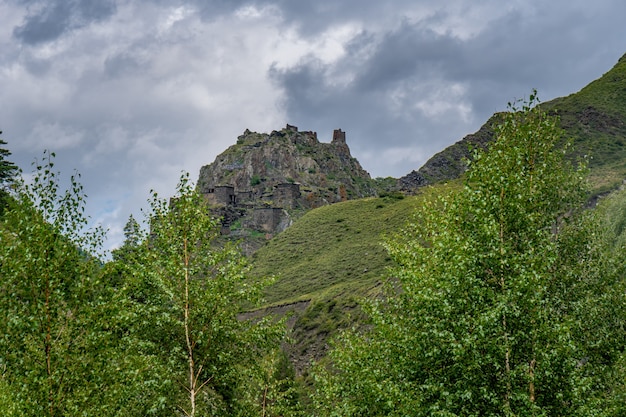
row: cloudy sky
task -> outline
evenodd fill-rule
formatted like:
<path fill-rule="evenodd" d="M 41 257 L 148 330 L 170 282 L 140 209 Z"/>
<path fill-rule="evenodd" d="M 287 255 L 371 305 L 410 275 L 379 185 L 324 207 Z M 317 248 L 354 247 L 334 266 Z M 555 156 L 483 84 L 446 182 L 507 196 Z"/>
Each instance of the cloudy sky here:
<path fill-rule="evenodd" d="M 317 132 L 321 141 L 330 141 L 333 128 L 344 129 L 352 153 L 373 177 L 400 176 L 420 167 L 430 156 L 469 133 L 476 131 L 493 112 L 506 109 L 506 103 L 538 89 L 542 101 L 576 92 L 611 68 L 626 51 L 626 3 L 622 0 L 314 0 L 4 0 L 0 2 L 0 129 L 13 154 L 11 159 L 29 173 L 32 161 L 46 149 L 56 152 L 58 169 L 68 175 L 76 168 L 83 176 L 91 218 L 109 229 L 108 248 L 119 243 L 126 218 L 145 206 L 151 188 L 170 196 L 183 169 L 197 179 L 199 169 L 231 145 L 246 128 L 262 133 L 280 129 L 287 123 Z"/>

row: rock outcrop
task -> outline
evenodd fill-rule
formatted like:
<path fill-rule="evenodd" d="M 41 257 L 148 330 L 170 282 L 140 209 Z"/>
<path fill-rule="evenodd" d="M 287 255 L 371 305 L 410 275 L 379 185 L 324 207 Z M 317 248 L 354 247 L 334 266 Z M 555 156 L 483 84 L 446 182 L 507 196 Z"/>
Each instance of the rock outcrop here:
<path fill-rule="evenodd" d="M 494 138 L 493 126 L 502 115 L 496 112 L 477 132 L 468 135 L 459 141 L 433 156 L 420 168 L 416 172 L 415 170 L 398 180 L 400 190 L 407 193 L 413 193 L 421 187 L 443 181 L 451 180 L 459 177 L 466 171 L 467 167 L 465 161 L 471 157 L 472 148 L 485 148 L 490 141 Z"/>
<path fill-rule="evenodd" d="M 346 134 L 340 129 L 334 131 L 332 140 L 329 144 L 318 141 L 316 132 L 298 130 L 297 126 L 288 125 L 283 129 L 269 134 L 246 131 L 237 139 L 237 143 L 218 156 L 214 162 L 201 168 L 197 187 L 209 202 L 217 214 L 223 218 L 223 233 L 229 233 L 242 227 L 271 235 L 289 226 L 292 215 L 320 206 L 351 199 L 376 195 L 370 176 L 351 155 L 346 140 Z"/>

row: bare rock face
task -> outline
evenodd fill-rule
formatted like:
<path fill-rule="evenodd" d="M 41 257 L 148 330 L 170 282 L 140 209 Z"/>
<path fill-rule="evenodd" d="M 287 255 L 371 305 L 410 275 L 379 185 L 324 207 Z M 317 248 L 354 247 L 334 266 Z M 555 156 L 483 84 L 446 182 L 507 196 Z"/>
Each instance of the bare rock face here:
<path fill-rule="evenodd" d="M 479 148 L 484 149 L 494 137 L 494 132 L 492 127 L 500 118 L 502 114 L 496 113 L 476 132 L 468 135 L 459 141 L 433 156 L 420 168 L 416 172 L 415 170 L 398 180 L 398 186 L 400 190 L 406 193 L 414 193 L 421 187 L 443 181 L 451 180 L 460 177 L 467 169 L 466 160 L 471 158 L 472 148 Z"/>
<path fill-rule="evenodd" d="M 409 193 L 413 192 L 422 187 L 428 184 L 428 182 L 424 176 L 420 173 L 414 170 L 398 180 L 400 190 Z"/>
<path fill-rule="evenodd" d="M 214 162 L 201 168 L 198 183 L 198 189 L 214 207 L 232 206 L 243 210 L 243 224 L 251 228 L 271 235 L 290 224 L 290 212 L 309 209 L 346 200 L 376 195 L 370 176 L 351 155 L 346 140 L 346 133 L 335 129 L 331 143 L 323 143 L 318 140 L 316 132 L 300 131 L 294 126 L 288 125 L 283 129 L 269 134 L 246 131 L 237 139 L 237 143 L 218 156 Z M 227 226 L 237 224 L 237 219 L 230 216 Z"/>

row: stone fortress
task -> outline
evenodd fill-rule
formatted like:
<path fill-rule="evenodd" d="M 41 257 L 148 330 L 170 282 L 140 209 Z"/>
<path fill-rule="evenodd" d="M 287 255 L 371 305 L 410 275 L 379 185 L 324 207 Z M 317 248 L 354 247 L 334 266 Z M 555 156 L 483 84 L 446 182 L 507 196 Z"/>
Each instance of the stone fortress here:
<path fill-rule="evenodd" d="M 248 228 L 265 232 L 270 234 L 284 230 L 290 223 L 290 217 L 286 209 L 295 209 L 297 199 L 301 196 L 299 183 L 279 183 L 274 186 L 274 193 L 259 195 L 250 190 L 237 190 L 231 185 L 223 185 L 208 189 L 203 195 L 217 214 L 223 218 L 222 233 L 228 235 L 235 220 L 245 217 L 246 212 L 252 211 L 252 217 L 243 225 Z"/>
<path fill-rule="evenodd" d="M 246 131 L 238 138 L 237 143 L 218 156 L 212 164 L 202 167 L 198 183 L 199 191 L 209 203 L 213 212 L 222 218 L 222 234 L 236 233 L 244 229 L 261 232 L 270 237 L 288 227 L 294 215 L 302 214 L 309 209 L 353 198 L 360 198 L 374 194 L 370 185 L 371 177 L 350 154 L 344 130 L 335 129 L 330 143 L 322 143 L 318 141 L 316 132 L 298 130 L 296 126 L 287 124 L 281 131 L 273 131 L 270 135 Z"/>

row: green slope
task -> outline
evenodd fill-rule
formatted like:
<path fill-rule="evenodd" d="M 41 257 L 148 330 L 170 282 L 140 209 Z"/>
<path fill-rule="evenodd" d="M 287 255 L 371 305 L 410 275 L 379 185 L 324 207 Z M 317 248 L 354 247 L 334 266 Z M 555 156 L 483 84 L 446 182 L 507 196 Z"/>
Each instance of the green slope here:
<path fill-rule="evenodd" d="M 347 290 L 352 294 L 366 295 L 385 274 L 385 269 L 391 262 L 381 244 L 384 234 L 396 231 L 403 225 L 419 203 L 421 196 L 403 198 L 369 198 L 344 202 L 318 208 L 310 211 L 253 255 L 253 273 L 257 275 L 276 275 L 277 280 L 267 292 L 266 299 L 269 305 L 282 304 L 304 300 L 328 298 Z"/>
<path fill-rule="evenodd" d="M 385 235 L 399 230 L 413 213 L 426 194 L 432 193 L 432 189 L 425 189 L 420 195 L 402 198 L 370 198 L 348 201 L 318 208 L 308 212 L 290 227 L 270 241 L 252 256 L 252 273 L 261 276 L 275 275 L 276 282 L 267 289 L 265 311 L 277 314 L 293 314 L 287 324 L 292 330 L 291 337 L 292 343 L 285 348 L 298 375 L 306 375 L 310 362 L 324 357 L 328 339 L 340 329 L 366 322 L 359 305 L 361 299 L 379 294 L 380 284 L 387 276 L 386 267 L 392 263 L 382 244 Z"/>
<path fill-rule="evenodd" d="M 299 376 L 305 374 L 311 361 L 320 359 L 325 355 L 328 339 L 340 329 L 367 323 L 360 307 L 360 300 L 380 295 L 381 283 L 389 277 L 386 268 L 391 265 L 391 260 L 382 244 L 386 235 L 398 232 L 414 214 L 423 200 L 452 186 L 454 182 L 421 189 L 418 195 L 407 197 L 400 196 L 353 200 L 322 207 L 309 211 L 289 228 L 270 241 L 252 256 L 252 273 L 261 276 L 275 275 L 277 281 L 266 290 L 266 303 L 263 310 L 280 315 L 287 313 L 293 314 L 288 322 L 293 343 L 285 348 Z"/>

